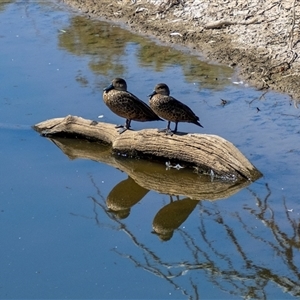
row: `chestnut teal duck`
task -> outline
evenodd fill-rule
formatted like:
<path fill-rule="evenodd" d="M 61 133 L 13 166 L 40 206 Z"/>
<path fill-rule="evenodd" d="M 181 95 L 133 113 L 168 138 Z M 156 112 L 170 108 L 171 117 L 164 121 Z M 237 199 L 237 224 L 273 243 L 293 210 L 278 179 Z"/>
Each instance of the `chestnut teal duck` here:
<path fill-rule="evenodd" d="M 125 125 L 117 125 L 116 128 L 121 128 L 118 132 L 122 133 L 131 127 L 131 122 L 132 120 L 141 122 L 161 120 L 152 110 L 146 103 L 142 101 L 134 95 L 127 91 L 127 84 L 125 80 L 121 78 L 115 78 L 109 86 L 104 89 L 103 95 L 103 99 L 105 103 L 110 109 L 113 112 L 119 116 L 126 119 Z"/>
<path fill-rule="evenodd" d="M 178 122 L 185 122 L 192 123 L 198 126 L 203 127 L 199 122 L 199 117 L 195 115 L 195 114 L 188 106 L 177 100 L 170 95 L 170 91 L 168 86 L 164 83 L 160 83 L 155 86 L 153 93 L 149 95 L 150 99 L 149 101 L 151 109 L 160 117 L 168 121 L 167 129 L 158 130 L 163 131 L 169 134 L 176 133 L 178 128 Z M 173 133 L 170 127 L 171 122 L 175 122 L 175 127 Z"/>

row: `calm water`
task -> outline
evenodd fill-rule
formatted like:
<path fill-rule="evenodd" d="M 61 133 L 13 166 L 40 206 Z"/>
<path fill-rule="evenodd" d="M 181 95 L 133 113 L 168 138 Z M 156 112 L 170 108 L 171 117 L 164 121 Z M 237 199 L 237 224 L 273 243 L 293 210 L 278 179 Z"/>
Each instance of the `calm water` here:
<path fill-rule="evenodd" d="M 40 298 L 66 299 L 118 299 L 236 299 L 243 298 L 294 299 L 300 297 L 300 216 L 298 179 L 300 175 L 299 111 L 288 96 L 272 92 L 264 93 L 247 86 L 235 77 L 231 68 L 201 62 L 197 57 L 154 42 L 107 23 L 89 20 L 51 1 L 0 1 L 0 100 L 0 135 L 2 143 L 0 149 L 1 178 L 0 185 L 0 299 Z M 124 121 L 109 111 L 102 101 L 102 90 L 116 75 L 127 80 L 129 90 L 146 101 L 156 82 L 167 82 L 173 95 L 187 103 L 200 117 L 204 129 L 188 124 L 180 124 L 181 131 L 218 134 L 234 143 L 264 175 L 261 179 L 245 187 L 220 186 L 215 183 L 199 181 L 199 177 L 184 170 L 166 170 L 164 165 L 115 159 L 110 154 L 109 149 L 100 145 L 63 139 L 52 141 L 41 137 L 30 127 L 41 121 L 70 114 L 113 123 Z M 133 122 L 133 128 L 138 129 L 163 126 L 161 122 L 145 123 Z M 178 188 L 179 202 L 175 196 L 172 203 L 169 195 L 172 184 Z M 221 106 L 221 99 L 228 100 L 228 105 Z M 191 194 L 201 201 L 189 200 Z M 91 159 L 81 159 L 83 153 Z"/>

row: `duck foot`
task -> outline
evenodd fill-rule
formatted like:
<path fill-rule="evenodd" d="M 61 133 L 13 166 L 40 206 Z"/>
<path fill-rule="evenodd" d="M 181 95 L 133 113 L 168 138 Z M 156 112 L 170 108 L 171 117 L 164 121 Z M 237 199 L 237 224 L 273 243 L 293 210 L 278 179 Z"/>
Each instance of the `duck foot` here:
<path fill-rule="evenodd" d="M 116 125 L 115 128 L 119 128 L 118 132 L 121 134 L 127 130 L 130 130 L 130 127 L 128 127 L 125 125 Z"/>
<path fill-rule="evenodd" d="M 173 135 L 173 131 L 172 130 L 168 128 L 163 128 L 165 129 L 159 129 L 158 132 L 165 132 L 166 135 L 168 135 L 172 136 Z"/>
<path fill-rule="evenodd" d="M 118 125 L 116 125 L 115 128 L 124 128 L 125 126 L 120 124 Z"/>
<path fill-rule="evenodd" d="M 121 134 L 130 129 L 124 126 L 121 126 L 123 127 L 118 130 L 119 134 Z"/>

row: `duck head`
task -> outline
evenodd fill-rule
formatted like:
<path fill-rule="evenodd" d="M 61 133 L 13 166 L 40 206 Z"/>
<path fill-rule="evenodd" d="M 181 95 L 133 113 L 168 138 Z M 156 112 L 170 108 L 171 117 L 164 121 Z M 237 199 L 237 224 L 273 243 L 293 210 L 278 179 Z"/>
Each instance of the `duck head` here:
<path fill-rule="evenodd" d="M 164 83 L 160 83 L 156 85 L 153 92 L 149 95 L 150 99 L 156 94 L 165 95 L 163 96 L 168 96 L 170 95 L 170 91 L 168 86 Z"/>
<path fill-rule="evenodd" d="M 113 79 L 113 80 L 109 86 L 103 89 L 104 92 L 107 92 L 113 89 L 121 91 L 127 91 L 127 84 L 125 80 L 121 78 L 117 78 Z"/>

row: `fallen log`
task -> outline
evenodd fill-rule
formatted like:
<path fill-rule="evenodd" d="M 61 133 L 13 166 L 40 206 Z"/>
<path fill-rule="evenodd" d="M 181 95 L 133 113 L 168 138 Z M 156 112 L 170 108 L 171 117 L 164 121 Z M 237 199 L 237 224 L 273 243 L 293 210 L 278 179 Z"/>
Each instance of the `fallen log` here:
<path fill-rule="evenodd" d="M 213 178 L 232 181 L 244 179 L 254 181 L 263 176 L 232 143 L 216 135 L 183 133 L 178 133 L 172 136 L 157 132 L 157 129 L 148 129 L 137 131 L 128 130 L 120 135 L 114 126 L 116 125 L 93 121 L 74 116 L 66 116 L 68 117 L 51 119 L 34 125 L 34 129 L 39 132 L 44 136 L 61 136 L 74 137 L 103 142 L 112 146 L 112 151 L 118 155 L 131 157 L 148 158 L 169 161 L 171 165 L 177 164 L 192 168 L 202 174 L 208 174 Z"/>

